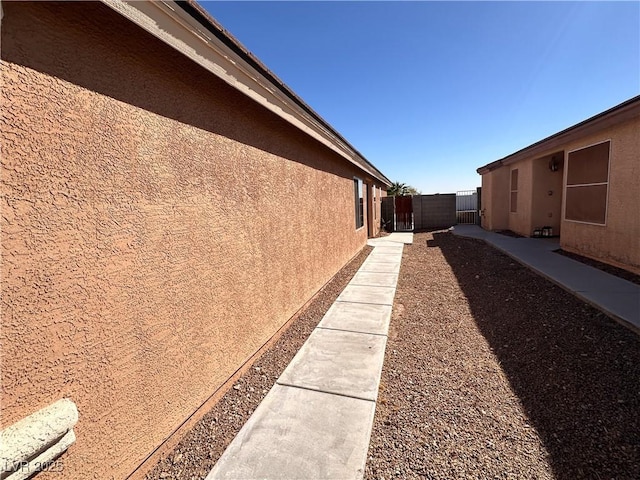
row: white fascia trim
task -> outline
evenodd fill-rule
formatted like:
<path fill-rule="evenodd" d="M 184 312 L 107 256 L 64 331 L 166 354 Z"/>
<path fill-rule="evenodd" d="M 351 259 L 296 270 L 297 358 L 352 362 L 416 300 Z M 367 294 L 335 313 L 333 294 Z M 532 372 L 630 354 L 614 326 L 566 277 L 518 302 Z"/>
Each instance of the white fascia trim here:
<path fill-rule="evenodd" d="M 360 156 L 332 132 L 320 123 L 289 98 L 260 73 L 218 39 L 202 28 L 202 26 L 173 1 L 100 0 L 105 4 L 120 14 L 209 71 L 236 89 L 337 153 L 348 161 L 384 183 L 377 173 L 357 161 Z"/>

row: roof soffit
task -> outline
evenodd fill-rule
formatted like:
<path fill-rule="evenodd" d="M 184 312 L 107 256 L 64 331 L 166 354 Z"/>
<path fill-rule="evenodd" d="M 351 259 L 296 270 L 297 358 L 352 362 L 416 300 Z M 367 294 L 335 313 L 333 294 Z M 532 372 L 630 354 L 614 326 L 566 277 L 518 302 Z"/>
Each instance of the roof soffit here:
<path fill-rule="evenodd" d="M 142 1 L 102 0 L 102 2 L 123 16 L 209 71 L 233 87 L 329 148 L 354 165 L 387 185 L 390 181 L 357 152 L 338 134 L 308 113 L 292 99 L 287 96 L 261 73 L 209 31 L 173 1 Z"/>

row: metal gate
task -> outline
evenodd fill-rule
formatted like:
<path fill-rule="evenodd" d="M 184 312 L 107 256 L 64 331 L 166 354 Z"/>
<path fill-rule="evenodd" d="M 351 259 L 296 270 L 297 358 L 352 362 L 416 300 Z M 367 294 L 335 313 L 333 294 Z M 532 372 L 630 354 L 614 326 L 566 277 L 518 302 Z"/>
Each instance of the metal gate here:
<path fill-rule="evenodd" d="M 477 190 L 468 190 L 466 191 L 460 191 L 456 192 L 456 218 L 458 224 L 478 224 L 478 194 Z"/>
<path fill-rule="evenodd" d="M 382 213 L 381 226 L 388 231 L 412 231 L 414 227 L 413 204 L 411 196 L 395 196 L 391 197 L 382 197 Z"/>
<path fill-rule="evenodd" d="M 394 200 L 395 206 L 395 231 L 413 231 L 413 207 L 412 196 L 396 196 Z"/>

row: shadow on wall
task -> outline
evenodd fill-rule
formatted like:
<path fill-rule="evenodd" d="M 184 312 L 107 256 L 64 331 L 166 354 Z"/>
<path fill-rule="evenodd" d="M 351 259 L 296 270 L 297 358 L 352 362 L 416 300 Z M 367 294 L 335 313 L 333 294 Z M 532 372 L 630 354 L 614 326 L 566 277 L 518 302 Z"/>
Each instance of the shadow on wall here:
<path fill-rule="evenodd" d="M 557 478 L 571 480 L 579 478 L 605 479 L 640 478 L 640 338 L 601 313 L 497 251 L 486 254 L 475 248 L 477 240 L 468 240 L 468 248 L 459 249 L 445 240 L 446 233 L 435 233 L 430 247 L 440 247 L 467 298 L 477 326 L 490 345 L 530 421 L 536 429 L 550 456 L 550 463 Z M 506 285 L 499 279 L 507 270 L 519 280 Z"/>
<path fill-rule="evenodd" d="M 18 12 L 10 2 L 3 5 L 2 34 L 2 59 L 64 80 L 89 90 L 157 114 L 315 168 L 348 178 L 352 178 L 353 172 L 338 155 L 253 101 L 212 74 L 104 5 L 97 2 L 52 2 L 21 5 Z"/>

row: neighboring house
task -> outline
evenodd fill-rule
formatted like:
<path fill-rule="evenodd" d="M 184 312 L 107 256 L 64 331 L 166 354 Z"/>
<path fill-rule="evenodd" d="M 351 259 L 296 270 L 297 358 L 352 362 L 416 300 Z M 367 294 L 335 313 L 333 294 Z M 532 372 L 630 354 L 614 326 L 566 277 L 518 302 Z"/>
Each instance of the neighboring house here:
<path fill-rule="evenodd" d="M 634 271 L 640 271 L 640 100 L 639 96 L 508 156 L 477 169 L 482 176 L 482 227 L 489 230 L 510 230 L 525 236 L 532 236 L 534 230 L 545 226 L 551 227 L 554 235 L 559 235 L 561 248 Z"/>
<path fill-rule="evenodd" d="M 379 232 L 381 200 L 391 182 L 194 2 L 105 1 L 92 3 L 1 2 L 2 109 L 1 126 L 2 156 L 2 330 L 2 429 L 65 396 L 75 401 L 79 411 L 75 443 L 64 456 L 64 478 L 126 478 L 187 419 L 204 413 L 201 408 L 302 306 Z"/>

